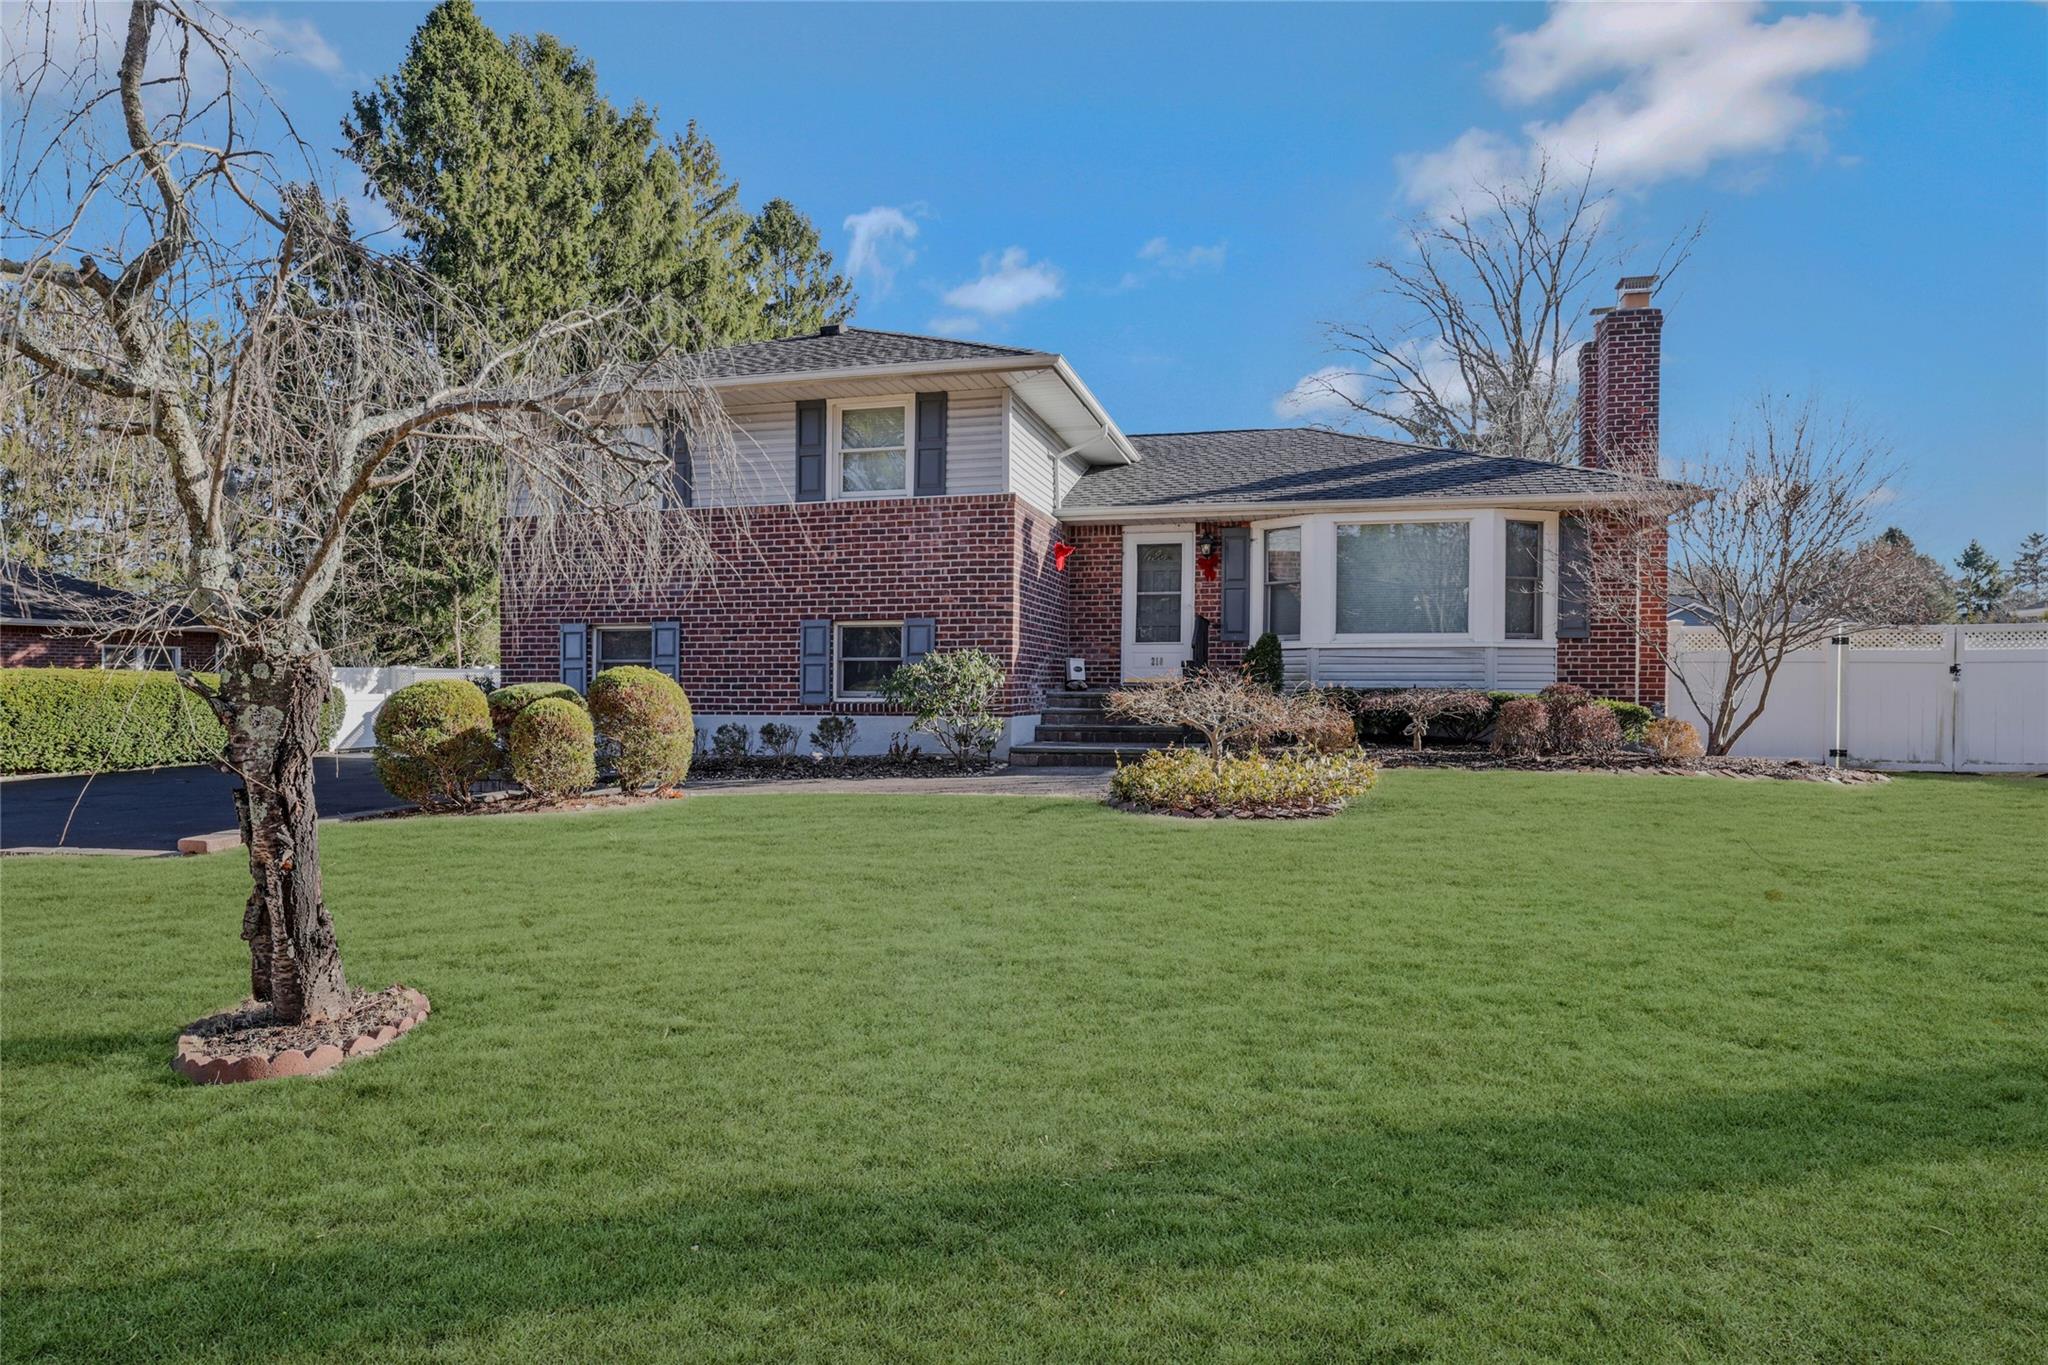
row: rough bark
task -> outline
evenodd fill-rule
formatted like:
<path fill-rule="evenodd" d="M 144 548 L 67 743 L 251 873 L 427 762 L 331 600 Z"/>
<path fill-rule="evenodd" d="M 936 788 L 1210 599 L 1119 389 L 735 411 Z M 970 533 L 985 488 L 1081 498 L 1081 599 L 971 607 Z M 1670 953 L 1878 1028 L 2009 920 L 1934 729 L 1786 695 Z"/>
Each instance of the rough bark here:
<path fill-rule="evenodd" d="M 244 782 L 236 797 L 249 858 L 252 885 L 241 931 L 251 950 L 251 995 L 269 1001 L 278 1017 L 292 1022 L 332 1016 L 344 1009 L 348 996 L 337 940 L 324 898 L 317 837 L 313 760 L 317 748 L 319 711 L 330 687 L 329 665 L 323 652 L 271 652 L 252 648 L 229 651 L 222 670 L 221 698 L 229 723 L 228 765 Z"/>

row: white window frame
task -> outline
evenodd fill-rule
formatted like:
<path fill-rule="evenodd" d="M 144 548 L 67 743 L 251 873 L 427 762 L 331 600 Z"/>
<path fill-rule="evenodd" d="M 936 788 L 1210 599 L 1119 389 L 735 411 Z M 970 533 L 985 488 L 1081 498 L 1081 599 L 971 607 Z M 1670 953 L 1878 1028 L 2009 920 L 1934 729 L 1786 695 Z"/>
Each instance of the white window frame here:
<path fill-rule="evenodd" d="M 1500 588 L 1503 642 L 1518 644 L 1543 641 L 1552 635 L 1550 602 L 1555 598 L 1552 585 L 1553 529 L 1539 516 L 1504 512 L 1500 518 L 1501 562 L 1498 580 Z M 1539 538 L 1537 559 L 1536 600 L 1536 631 L 1534 635 L 1516 635 L 1507 630 L 1506 613 L 1507 583 L 1507 540 L 1511 529 L 1515 524 L 1531 525 L 1537 529 Z"/>
<path fill-rule="evenodd" d="M 1433 514 L 1426 512 L 1405 512 L 1392 514 L 1339 516 L 1332 518 L 1327 539 L 1330 553 L 1323 574 L 1328 579 L 1332 613 L 1332 641 L 1345 644 L 1471 643 L 1481 638 L 1476 628 L 1478 609 L 1471 586 L 1477 577 L 1479 555 L 1475 550 L 1479 529 L 1472 514 Z M 1466 583 L 1467 605 L 1467 628 L 1461 632 L 1345 632 L 1335 629 L 1336 609 L 1337 534 L 1344 527 L 1371 525 L 1449 524 L 1464 523 L 1467 537 Z M 1303 578 L 1309 575 L 1305 564 Z"/>
<path fill-rule="evenodd" d="M 833 696 L 836 701 L 869 702 L 883 700 L 880 691 L 864 692 L 850 692 L 844 689 L 843 664 L 848 658 L 844 650 L 844 632 L 849 628 L 894 627 L 898 632 L 897 666 L 902 667 L 907 645 L 907 626 L 903 620 L 854 620 L 834 623 L 832 639 L 832 657 L 831 661 Z M 866 655 L 858 657 L 864 660 L 879 657 Z"/>
<path fill-rule="evenodd" d="M 144 650 L 154 654 L 160 652 L 168 656 L 170 663 L 170 671 L 180 671 L 184 667 L 182 646 L 164 645 L 130 644 L 119 645 L 103 644 L 100 648 L 100 668 L 105 669 L 119 669 L 139 671 L 164 671 L 145 666 L 140 660 Z M 126 662 L 109 662 L 109 654 L 118 657 L 125 656 Z"/>
<path fill-rule="evenodd" d="M 829 400 L 827 414 L 828 486 L 831 500 L 882 500 L 914 496 L 916 457 L 915 396 L 908 394 L 836 399 Z M 854 492 L 844 491 L 841 443 L 841 414 L 848 410 L 880 409 L 901 406 L 904 414 L 904 483 L 900 489 Z"/>
<path fill-rule="evenodd" d="M 1306 532 L 1300 518 L 1287 522 L 1256 526 L 1252 532 L 1256 549 L 1253 577 L 1256 581 L 1255 630 L 1249 636 L 1254 641 L 1267 630 L 1270 584 L 1266 577 L 1267 538 L 1274 532 L 1293 530 L 1300 544 L 1296 552 L 1299 562 L 1293 583 L 1297 600 L 1297 631 L 1291 635 L 1277 637 L 1284 643 L 1298 643 L 1305 632 L 1305 584 L 1308 564 Z"/>
<path fill-rule="evenodd" d="M 608 663 L 603 659 L 601 639 L 602 632 L 610 630 L 646 630 L 650 637 L 649 659 L 643 660 L 623 661 L 634 666 L 653 667 L 653 626 L 651 622 L 615 621 L 601 624 L 593 624 L 588 627 L 587 660 L 587 677 L 593 678 L 606 667 L 615 666 L 619 661 Z"/>

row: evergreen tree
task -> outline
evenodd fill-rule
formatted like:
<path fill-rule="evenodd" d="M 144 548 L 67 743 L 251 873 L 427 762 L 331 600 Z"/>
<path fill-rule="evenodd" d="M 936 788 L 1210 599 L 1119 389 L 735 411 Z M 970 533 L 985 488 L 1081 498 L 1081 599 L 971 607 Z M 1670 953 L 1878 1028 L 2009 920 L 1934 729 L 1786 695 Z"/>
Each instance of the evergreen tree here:
<path fill-rule="evenodd" d="M 2013 565 L 2012 578 L 2015 587 L 2025 591 L 2031 597 L 2040 596 L 2048 586 L 2048 536 L 2038 531 L 2028 535 L 2021 543 Z"/>
<path fill-rule="evenodd" d="M 1960 619 L 1967 621 L 1989 620 L 1998 609 L 2010 587 L 1999 561 L 1988 553 L 1974 538 L 1955 563 L 1960 572 L 1957 584 L 1957 608 Z"/>

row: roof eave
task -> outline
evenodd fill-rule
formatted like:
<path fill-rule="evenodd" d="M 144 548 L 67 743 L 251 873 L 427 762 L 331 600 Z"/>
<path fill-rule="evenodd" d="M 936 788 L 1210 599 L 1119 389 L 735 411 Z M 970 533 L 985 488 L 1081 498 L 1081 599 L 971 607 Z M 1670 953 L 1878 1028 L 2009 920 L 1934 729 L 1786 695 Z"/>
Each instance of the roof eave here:
<path fill-rule="evenodd" d="M 703 384 L 713 389 L 724 389 L 782 385 L 895 375 L 969 373 L 1046 369 L 1064 363 L 1053 353 L 1034 353 L 1025 355 L 981 357 L 845 366 L 828 369 L 808 369 L 706 378 Z"/>
<path fill-rule="evenodd" d="M 1293 513 L 1340 512 L 1350 510 L 1390 510 L 1464 508 L 1500 508 L 1542 510 L 1568 510 L 1579 507 L 1611 505 L 1632 500 L 1634 493 L 1621 492 L 1511 496 L 1438 496 L 1267 501 L 1176 502 L 1100 507 L 1063 505 L 1058 514 L 1064 522 L 1108 522 L 1168 516 L 1207 519 L 1233 517 L 1261 519 Z"/>

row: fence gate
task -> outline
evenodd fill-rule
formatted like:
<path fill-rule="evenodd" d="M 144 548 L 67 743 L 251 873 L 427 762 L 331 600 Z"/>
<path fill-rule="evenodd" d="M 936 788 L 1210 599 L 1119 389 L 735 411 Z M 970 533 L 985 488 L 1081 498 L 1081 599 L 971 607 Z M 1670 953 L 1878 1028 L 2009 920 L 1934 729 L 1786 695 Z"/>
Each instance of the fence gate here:
<path fill-rule="evenodd" d="M 1816 645 L 1788 656 L 1771 690 L 1764 713 L 1735 746 L 1736 754 L 1825 760 L 1834 746 L 1839 705 L 1841 744 L 1852 764 L 1907 769 L 1980 772 L 2048 770 L 2048 622 L 2018 624 L 1890 627 L 1853 632 L 1845 644 Z M 1712 628 L 1674 626 L 1673 676 L 1668 680 L 1669 713 L 1707 729 L 1683 685 L 1686 681 L 1709 707 L 1727 671 L 1727 656 Z"/>

